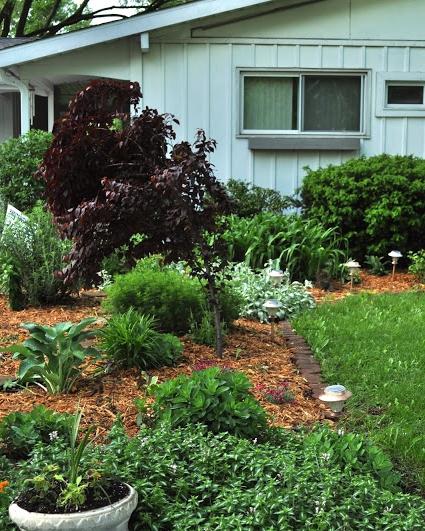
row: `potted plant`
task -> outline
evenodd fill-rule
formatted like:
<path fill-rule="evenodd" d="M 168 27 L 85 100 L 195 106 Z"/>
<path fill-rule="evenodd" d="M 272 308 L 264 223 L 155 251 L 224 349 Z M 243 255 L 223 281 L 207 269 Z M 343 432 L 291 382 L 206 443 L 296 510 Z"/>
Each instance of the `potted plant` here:
<path fill-rule="evenodd" d="M 122 482 L 103 477 L 99 471 L 91 468 L 83 462 L 89 442 L 90 435 L 94 428 L 90 428 L 78 443 L 78 433 L 83 411 L 78 411 L 70 428 L 69 446 L 64 466 L 49 463 L 42 474 L 25 481 L 27 486 L 9 507 L 9 516 L 21 531 L 54 531 L 58 530 L 128 531 L 128 521 L 137 504 L 137 492 L 130 486 Z"/>

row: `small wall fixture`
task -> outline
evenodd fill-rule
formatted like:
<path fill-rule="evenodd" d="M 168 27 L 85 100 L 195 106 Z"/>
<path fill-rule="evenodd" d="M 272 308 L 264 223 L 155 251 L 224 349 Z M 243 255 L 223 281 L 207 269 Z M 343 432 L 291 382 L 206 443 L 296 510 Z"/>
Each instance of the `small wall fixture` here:
<path fill-rule="evenodd" d="M 393 265 L 392 272 L 392 280 L 394 280 L 395 273 L 397 264 L 399 259 L 403 256 L 400 251 L 394 250 L 389 253 L 388 254 L 389 258 L 390 256 L 392 260 L 392 267 Z"/>
<path fill-rule="evenodd" d="M 263 307 L 266 311 L 269 317 L 270 323 L 271 321 L 271 335 L 272 339 L 274 338 L 275 334 L 275 326 L 277 318 L 277 315 L 282 306 L 281 304 L 278 300 L 274 299 L 270 299 L 265 301 L 263 305 Z"/>
<path fill-rule="evenodd" d="M 333 385 L 326 387 L 323 394 L 319 396 L 320 400 L 328 405 L 334 413 L 339 413 L 344 409 L 345 401 L 351 397 L 352 393 L 346 389 L 343 385 Z"/>
<path fill-rule="evenodd" d="M 357 271 L 361 268 L 360 263 L 356 261 L 351 260 L 344 264 L 344 266 L 349 270 L 351 290 L 352 289 L 353 289 L 354 282 L 354 278 L 356 274 Z"/>
<path fill-rule="evenodd" d="M 281 270 L 271 270 L 268 275 L 270 280 L 275 287 L 278 287 L 282 282 L 284 275 L 283 271 Z"/>

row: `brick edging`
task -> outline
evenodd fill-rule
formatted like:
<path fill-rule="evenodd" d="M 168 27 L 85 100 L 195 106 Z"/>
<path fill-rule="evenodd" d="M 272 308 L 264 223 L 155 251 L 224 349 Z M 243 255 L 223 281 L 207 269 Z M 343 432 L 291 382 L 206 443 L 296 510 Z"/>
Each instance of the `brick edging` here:
<path fill-rule="evenodd" d="M 293 353 L 294 361 L 302 376 L 306 380 L 312 391 L 312 396 L 317 399 L 322 392 L 325 386 L 321 378 L 320 364 L 314 357 L 313 353 L 304 338 L 296 333 L 288 321 L 281 322 L 281 330 L 289 348 Z"/>

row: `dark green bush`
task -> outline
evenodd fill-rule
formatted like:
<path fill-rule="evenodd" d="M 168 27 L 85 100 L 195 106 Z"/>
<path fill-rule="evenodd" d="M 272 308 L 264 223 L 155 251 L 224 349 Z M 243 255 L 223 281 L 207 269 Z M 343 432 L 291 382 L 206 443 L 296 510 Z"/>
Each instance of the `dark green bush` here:
<path fill-rule="evenodd" d="M 43 183 L 35 179 L 33 175 L 41 161 L 52 140 L 52 134 L 47 132 L 37 130 L 33 130 L 22 136 L 10 139 L 0 145 L 0 195 L 4 201 L 12 204 L 17 208 L 24 211 L 32 208 L 41 197 L 44 189 Z"/>
<path fill-rule="evenodd" d="M 274 190 L 257 186 L 239 180 L 231 179 L 226 184 L 227 190 L 233 202 L 233 213 L 240 217 L 251 217 L 264 212 L 282 213 L 283 210 L 297 206 L 298 202 L 292 197 L 284 196 L 279 192 Z"/>
<path fill-rule="evenodd" d="M 304 178 L 301 193 L 305 215 L 310 219 L 323 223 L 327 227 L 338 227 L 342 235 L 348 238 L 351 254 L 359 260 L 368 255 L 387 256 L 388 252 L 395 248 L 405 252 L 409 250 L 415 251 L 425 247 L 425 238 L 423 229 L 425 222 L 425 160 L 409 156 L 394 156 L 385 154 L 368 158 L 353 159 L 339 166 L 331 166 L 313 171 L 309 170 Z"/>
<path fill-rule="evenodd" d="M 155 417 L 158 423 L 167 422 L 173 427 L 185 426 L 200 423 L 206 425 L 208 429 L 214 433 L 226 432 L 243 437 L 256 437 L 266 428 L 266 414 L 260 405 L 250 393 L 251 384 L 246 375 L 240 372 L 225 370 L 215 367 L 199 371 L 194 371 L 191 376 L 182 375 L 153 387 L 153 394 L 155 398 L 154 409 Z"/>
<path fill-rule="evenodd" d="M 0 281 L 3 291 L 9 293 L 11 307 L 15 310 L 18 302 L 20 306 L 31 305 L 36 306 L 41 304 L 57 302 L 69 293 L 69 287 L 65 287 L 62 281 L 54 274 L 64 266 L 64 256 L 69 252 L 70 242 L 61 240 L 53 224 L 51 215 L 39 205 L 30 212 L 28 223 L 18 223 L 5 227 L 0 243 Z"/>
<path fill-rule="evenodd" d="M 171 268 L 157 266 L 153 269 L 143 265 L 143 262 L 132 271 L 124 275 L 115 277 L 114 283 L 106 289 L 107 297 L 105 305 L 108 310 L 114 313 L 124 313 L 131 307 L 141 314 L 154 316 L 159 330 L 165 332 L 183 334 L 189 331 L 191 323 L 191 316 L 201 319 L 206 300 L 205 291 L 199 281 Z M 238 317 L 238 298 L 229 290 L 222 295 L 223 319 L 227 324 Z"/>
<path fill-rule="evenodd" d="M 58 438 L 62 439 L 66 437 L 72 420 L 72 416 L 67 414 L 59 414 L 40 405 L 34 408 L 31 412 L 27 413 L 14 412 L 4 417 L 0 424 L 0 450 L 2 454 L 12 459 L 26 459 L 36 444 L 40 442 L 47 444 Z"/>
<path fill-rule="evenodd" d="M 285 215 L 270 213 L 262 213 L 250 219 L 233 216 L 228 217 L 229 226 L 224 235 L 228 248 L 229 261 L 244 262 L 254 269 L 262 269 L 268 260 L 278 260 L 281 267 L 288 270 L 292 280 L 315 280 L 319 274 L 325 272 L 334 277 L 338 276 L 340 265 L 347 257 L 345 240 L 339 236 L 337 229 L 332 228 L 328 229 L 315 220 L 306 220 L 297 215 Z"/>
<path fill-rule="evenodd" d="M 182 345 L 178 338 L 170 334 L 160 334 L 154 329 L 155 319 L 138 313 L 131 307 L 126 313 L 112 316 L 100 333 L 101 339 L 101 347 L 106 353 L 109 358 L 119 365 L 126 368 L 136 367 L 144 370 L 173 364 L 181 353 L 183 349 Z"/>

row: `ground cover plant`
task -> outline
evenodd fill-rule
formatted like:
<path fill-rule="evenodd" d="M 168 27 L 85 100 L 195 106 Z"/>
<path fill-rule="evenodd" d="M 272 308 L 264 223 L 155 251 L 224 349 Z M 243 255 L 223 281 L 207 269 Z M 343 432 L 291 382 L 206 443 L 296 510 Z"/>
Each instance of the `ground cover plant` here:
<path fill-rule="evenodd" d="M 320 361 L 324 377 L 331 383 L 342 383 L 354 393 L 347 405 L 349 414 L 345 420 L 350 428 L 366 433 L 376 444 L 388 451 L 403 474 L 405 483 L 425 489 L 424 420 L 422 412 L 425 408 L 425 396 L 423 390 L 423 371 L 425 352 L 423 346 L 425 331 L 425 300 L 423 292 L 409 292 L 401 294 L 363 295 L 350 296 L 341 301 L 321 304 L 314 311 L 304 313 L 293 322 L 296 330 L 306 338 Z"/>
<path fill-rule="evenodd" d="M 314 220 L 306 220 L 297 215 L 285 215 L 265 212 L 250 218 L 228 217 L 229 227 L 224 234 L 224 238 L 227 243 L 228 257 L 230 261 L 239 262 L 244 262 L 254 269 L 261 269 L 268 260 L 278 260 L 289 273 L 292 280 L 309 280 L 313 281 L 321 275 L 326 274 L 330 277 L 338 277 L 340 270 L 340 264 L 344 262 L 347 256 L 347 248 L 345 240 L 339 236 L 336 228 L 325 228 L 321 223 Z"/>
<path fill-rule="evenodd" d="M 243 439 L 227 434 L 215 435 L 200 426 L 172 429 L 164 425 L 156 429 L 143 428 L 137 437 L 129 438 L 118 422 L 111 431 L 109 444 L 102 446 L 89 446 L 82 461 L 83 470 L 93 464 L 103 477 L 119 477 L 136 487 L 139 495 L 139 504 L 130 523 L 131 531 L 178 529 L 192 530 L 243 529 L 251 530 L 264 529 L 314 529 L 329 530 L 384 529 L 402 531 L 422 530 L 425 514 L 425 502 L 419 497 L 401 493 L 390 462 L 382 452 L 358 435 L 337 433 L 323 426 L 312 431 L 270 430 L 267 442 Z M 7 502 L 22 489 L 25 478 L 45 473 L 45 468 L 51 464 L 66 466 L 66 456 L 63 443 L 54 440 L 50 445 L 37 445 L 29 459 L 17 465 L 0 455 L 0 473 L 10 481 L 3 491 L 3 502 L 0 506 L 0 527 L 5 531 L 14 529 L 7 516 Z"/>
<path fill-rule="evenodd" d="M 301 194 L 305 216 L 310 220 L 315 220 L 329 228 L 338 227 L 342 235 L 348 239 L 350 251 L 359 261 L 367 255 L 386 256 L 391 249 L 395 249 L 416 251 L 425 247 L 423 228 L 425 221 L 425 160 L 411 156 L 404 156 L 384 154 L 368 158 L 364 157 L 352 159 L 338 166 L 309 170 L 303 180 Z"/>
<path fill-rule="evenodd" d="M 21 211 L 27 211 L 33 208 L 38 200 L 41 199 L 44 188 L 42 181 L 36 179 L 34 174 L 53 138 L 52 134 L 44 131 L 32 130 L 24 135 L 10 139 L 0 145 L 0 196 L 6 203 L 10 203 Z"/>
<path fill-rule="evenodd" d="M 240 315 L 251 319 L 255 319 L 263 322 L 267 322 L 269 316 L 263 306 L 264 302 L 268 299 L 277 299 L 281 304 L 281 308 L 276 316 L 280 319 L 284 320 L 296 315 L 301 311 L 315 307 L 314 299 L 303 284 L 296 281 L 291 283 L 289 280 L 289 273 L 286 274 L 280 286 L 274 287 L 268 276 L 271 269 L 279 268 L 278 262 L 269 261 L 265 268 L 261 271 L 257 273 L 244 263 L 235 264 L 230 268 L 228 273 L 229 283 L 241 301 Z"/>

